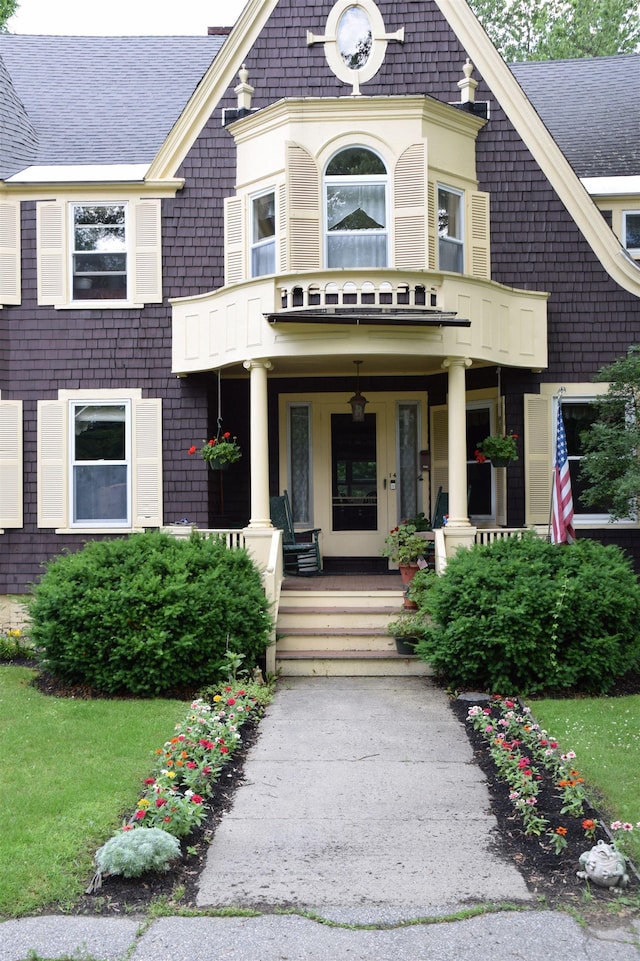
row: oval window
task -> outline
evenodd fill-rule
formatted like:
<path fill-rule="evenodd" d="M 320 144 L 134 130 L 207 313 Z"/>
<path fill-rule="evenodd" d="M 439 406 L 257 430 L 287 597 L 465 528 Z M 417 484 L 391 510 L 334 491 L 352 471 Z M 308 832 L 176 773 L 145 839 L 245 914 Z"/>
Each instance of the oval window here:
<path fill-rule="evenodd" d="M 350 69 L 357 70 L 362 69 L 368 61 L 372 47 L 372 32 L 370 20 L 365 11 L 360 6 L 349 6 L 340 18 L 337 30 L 337 46 L 344 62 Z"/>

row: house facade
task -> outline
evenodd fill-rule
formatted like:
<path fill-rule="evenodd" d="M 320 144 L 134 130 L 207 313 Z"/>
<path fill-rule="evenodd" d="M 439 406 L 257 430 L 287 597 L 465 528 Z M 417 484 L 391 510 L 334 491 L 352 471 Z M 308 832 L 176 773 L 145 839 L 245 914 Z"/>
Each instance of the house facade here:
<path fill-rule="evenodd" d="M 90 540 L 186 521 L 203 528 L 241 528 L 257 539 L 270 529 L 269 497 L 288 490 L 297 527 L 322 529 L 322 553 L 327 569 L 379 563 L 385 535 L 403 518 L 433 511 L 438 489 L 448 493 L 447 553 L 473 541 L 478 528 L 549 524 L 556 403 L 562 394 L 579 534 L 618 543 L 640 559 L 640 530 L 635 519 L 614 523 L 580 504 L 580 430 L 589 423 L 595 373 L 638 340 L 640 330 L 640 155 L 633 135 L 635 106 L 620 98 L 640 56 L 507 67 L 463 0 L 413 2 L 250 0 L 234 28 L 201 38 L 67 38 L 0 35 L 0 177 L 0 597 L 24 596 L 47 559 Z M 226 431 L 237 437 L 244 455 L 224 473 L 211 471 L 187 450 Z M 486 435 L 507 430 L 519 435 L 519 459 L 507 469 L 476 463 L 473 450 Z"/>

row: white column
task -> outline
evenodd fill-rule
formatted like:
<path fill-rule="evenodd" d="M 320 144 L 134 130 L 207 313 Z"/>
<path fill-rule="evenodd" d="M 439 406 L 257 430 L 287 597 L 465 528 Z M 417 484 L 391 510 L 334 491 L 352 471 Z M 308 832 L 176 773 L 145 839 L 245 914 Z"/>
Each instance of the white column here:
<path fill-rule="evenodd" d="M 250 373 L 250 446 L 251 454 L 250 503 L 250 517 L 249 528 L 272 528 L 270 516 L 269 489 L 268 401 L 267 396 L 267 371 L 273 367 L 268 359 L 244 361 L 244 366 Z"/>
<path fill-rule="evenodd" d="M 458 528 L 467 528 L 471 525 L 468 516 L 467 493 L 466 430 L 466 368 L 472 364 L 469 358 L 454 357 L 445 359 L 442 365 L 448 372 L 448 466 L 449 512 L 447 527 L 451 529 Z"/>

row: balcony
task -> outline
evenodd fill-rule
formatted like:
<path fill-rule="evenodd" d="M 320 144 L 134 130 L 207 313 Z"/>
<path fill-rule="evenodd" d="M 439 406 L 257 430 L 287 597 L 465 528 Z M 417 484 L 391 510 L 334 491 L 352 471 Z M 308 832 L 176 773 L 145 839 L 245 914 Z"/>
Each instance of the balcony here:
<path fill-rule="evenodd" d="M 264 277 L 224 287 L 209 293 L 173 301 L 173 372 L 179 375 L 221 368 L 255 358 L 286 359 L 290 369 L 295 358 L 363 355 L 390 358 L 410 358 L 424 370 L 428 358 L 432 360 L 449 356 L 466 356 L 477 362 L 540 369 L 547 364 L 546 293 L 518 290 L 473 277 L 441 272 L 386 270 L 333 270 Z"/>

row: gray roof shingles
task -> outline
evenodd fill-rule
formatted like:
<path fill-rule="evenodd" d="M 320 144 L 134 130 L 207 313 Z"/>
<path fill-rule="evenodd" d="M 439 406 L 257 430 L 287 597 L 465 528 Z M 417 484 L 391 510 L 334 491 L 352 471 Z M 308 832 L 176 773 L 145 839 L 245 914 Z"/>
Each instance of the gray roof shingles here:
<path fill-rule="evenodd" d="M 188 37 L 81 37 L 12 35 L 0 33 L 0 57 L 7 71 L 0 70 L 0 175 L 5 177 L 31 163 L 44 165 L 150 163 L 223 43 L 224 36 Z M 633 96 L 634 83 L 640 73 L 640 55 L 514 64 L 510 68 L 579 177 L 640 175 L 640 99 Z M 24 109 L 28 120 L 19 135 L 20 120 L 25 120 Z"/>
<path fill-rule="evenodd" d="M 0 33 L 0 55 L 13 88 L 12 96 L 6 84 L 0 90 L 3 117 L 14 98 L 22 104 L 37 136 L 37 147 L 31 142 L 33 156 L 29 163 L 41 165 L 110 164 L 134 164 L 151 162 L 222 45 L 224 36 L 186 37 L 82 37 L 14 35 Z M 0 147 L 0 166 L 6 173 L 7 161 L 11 160 L 14 173 L 26 166 L 5 155 L 12 145 L 5 140 Z"/>
<path fill-rule="evenodd" d="M 640 175 L 640 101 L 635 92 L 640 74 L 640 53 L 611 57 L 523 63 L 511 65 L 511 70 L 576 172 L 581 177 L 627 176 Z"/>

